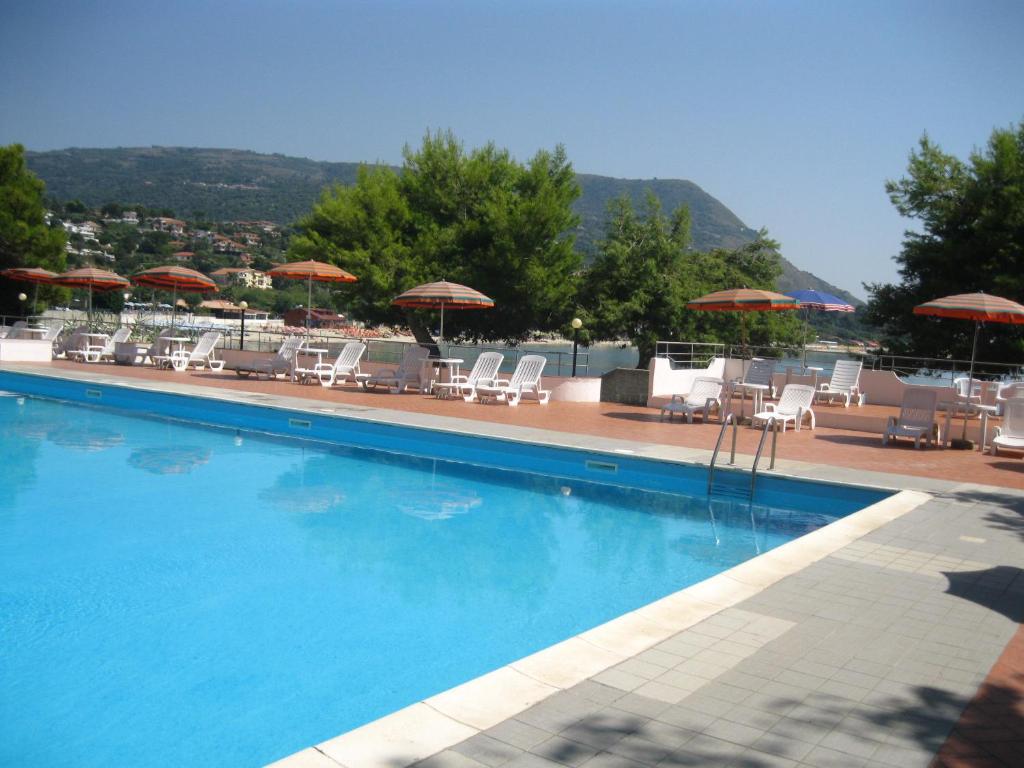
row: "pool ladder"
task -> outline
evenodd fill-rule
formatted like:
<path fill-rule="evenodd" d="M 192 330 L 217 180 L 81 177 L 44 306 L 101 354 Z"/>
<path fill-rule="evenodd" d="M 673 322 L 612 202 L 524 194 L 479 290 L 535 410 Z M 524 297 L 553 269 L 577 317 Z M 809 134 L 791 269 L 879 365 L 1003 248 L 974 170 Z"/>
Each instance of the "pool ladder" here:
<path fill-rule="evenodd" d="M 739 421 L 735 413 L 730 411 L 724 417 L 709 467 L 707 493 L 710 498 L 712 492 L 715 469 L 722 442 L 729 425 L 733 425 L 730 456 L 728 463 L 731 466 L 735 465 L 736 446 Z M 755 455 L 751 472 L 750 497 L 754 495 L 757 474 L 757 470 L 769 430 L 772 434 L 769 470 L 774 470 L 775 464 L 778 429 L 778 423 L 775 416 L 769 416 L 765 421 L 764 426 Z"/>

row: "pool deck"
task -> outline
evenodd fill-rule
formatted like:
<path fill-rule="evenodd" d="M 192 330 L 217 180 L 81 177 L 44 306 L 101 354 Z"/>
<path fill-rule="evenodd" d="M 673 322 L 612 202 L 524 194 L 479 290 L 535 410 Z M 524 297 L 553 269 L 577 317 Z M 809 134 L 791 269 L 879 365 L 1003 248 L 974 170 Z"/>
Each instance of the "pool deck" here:
<path fill-rule="evenodd" d="M 780 435 L 777 472 L 793 476 L 880 486 L 905 492 L 710 580 L 466 684 L 281 760 L 281 766 L 467 768 L 503 766 L 518 768 L 673 766 L 1024 766 L 1024 459 L 962 451 L 882 447 L 878 435 L 821 428 Z M 397 395 L 239 378 L 229 373 L 180 374 L 152 369 L 57 362 L 50 364 L 3 364 L 7 368 L 268 404 L 336 411 L 339 415 L 705 464 L 720 427 L 659 422 L 653 409 L 610 404 L 478 405 L 408 394 Z M 740 466 L 748 466 L 758 434 L 742 428 L 739 436 Z"/>

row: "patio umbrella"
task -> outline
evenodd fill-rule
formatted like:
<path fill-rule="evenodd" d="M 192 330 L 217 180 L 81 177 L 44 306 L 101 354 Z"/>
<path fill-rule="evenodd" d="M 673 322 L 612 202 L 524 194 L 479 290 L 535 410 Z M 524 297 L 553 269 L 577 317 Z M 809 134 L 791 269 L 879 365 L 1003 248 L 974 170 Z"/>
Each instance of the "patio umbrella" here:
<path fill-rule="evenodd" d="M 280 277 L 288 279 L 307 280 L 308 286 L 308 294 L 306 318 L 306 334 L 308 338 L 310 323 L 312 282 L 355 282 L 359 278 L 334 265 L 313 260 L 285 263 L 272 268 L 268 273 L 271 277 Z"/>
<path fill-rule="evenodd" d="M 969 377 L 968 401 L 970 396 L 970 384 L 973 380 L 978 338 L 982 322 L 993 322 L 1011 324 L 1024 324 L 1024 305 L 1007 299 L 979 292 L 975 293 L 953 295 L 933 300 L 917 306 L 913 310 L 914 314 L 970 320 L 975 322 Z M 966 441 L 966 425 L 967 419 L 965 412 L 962 439 Z"/>
<path fill-rule="evenodd" d="M 392 305 L 411 308 L 441 309 L 439 344 L 443 340 L 445 309 L 484 309 L 493 308 L 494 301 L 480 292 L 461 284 L 442 280 L 417 286 L 401 294 L 392 301 Z"/>
<path fill-rule="evenodd" d="M 799 309 L 800 302 L 792 297 L 767 290 L 740 288 L 714 292 L 690 301 L 685 305 L 689 309 L 704 311 L 737 311 L 743 313 L 753 311 L 776 311 Z M 746 346 L 745 316 L 741 315 L 741 342 Z"/>
<path fill-rule="evenodd" d="M 193 269 L 172 265 L 150 268 L 132 276 L 131 281 L 137 285 L 165 290 L 172 289 L 172 319 L 171 328 L 173 329 L 176 321 L 177 295 L 178 290 L 189 292 L 218 292 L 218 287 L 212 279 Z"/>
<path fill-rule="evenodd" d="M 53 284 L 58 276 L 57 273 L 45 269 L 34 267 L 14 267 L 0 271 L 0 275 L 14 280 L 33 283 L 34 285 L 33 302 L 32 314 L 36 315 L 36 304 L 39 284 Z"/>
<path fill-rule="evenodd" d="M 808 289 L 787 292 L 785 295 L 798 300 L 801 308 L 805 309 L 805 321 L 804 325 L 802 362 L 803 368 L 807 369 L 806 350 L 806 339 L 809 323 L 809 309 L 827 312 L 854 312 L 855 308 L 840 298 L 825 292 Z"/>
<path fill-rule="evenodd" d="M 129 280 L 112 272 L 92 267 L 87 267 L 68 271 L 57 276 L 54 283 L 69 287 L 89 288 L 88 316 L 91 323 L 92 305 L 92 295 L 94 291 L 108 291 L 130 286 Z"/>

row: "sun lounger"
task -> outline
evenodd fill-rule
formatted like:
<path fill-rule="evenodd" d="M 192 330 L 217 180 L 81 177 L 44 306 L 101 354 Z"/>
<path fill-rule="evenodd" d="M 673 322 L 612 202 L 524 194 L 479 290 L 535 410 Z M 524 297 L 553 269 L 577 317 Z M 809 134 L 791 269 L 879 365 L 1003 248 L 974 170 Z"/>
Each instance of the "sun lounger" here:
<path fill-rule="evenodd" d="M 428 348 L 415 345 L 411 345 L 406 349 L 399 367 L 380 370 L 365 379 L 363 383 L 364 387 L 372 389 L 379 386 L 386 387 L 393 393 L 401 393 L 409 386 L 421 387 L 421 368 L 429 353 Z"/>
<path fill-rule="evenodd" d="M 221 333 L 214 331 L 203 333 L 193 350 L 175 350 L 170 357 L 170 362 L 175 371 L 182 372 L 187 370 L 190 366 L 197 370 L 204 370 L 207 366 L 214 371 L 222 371 L 225 361 L 215 359 L 215 348 L 221 337 Z"/>
<path fill-rule="evenodd" d="M 1009 449 L 1017 451 L 1024 451 L 1024 397 L 1016 397 L 1005 400 L 1004 407 L 1003 420 L 1001 425 L 997 427 L 991 445 L 991 455 L 998 455 L 999 448 Z"/>
<path fill-rule="evenodd" d="M 859 388 L 859 379 L 863 365 L 863 361 L 857 360 L 837 360 L 830 381 L 820 385 L 816 398 L 830 402 L 833 398 L 841 397 L 845 400 L 844 407 L 848 407 L 855 396 L 859 407 L 863 405 L 864 397 Z"/>
<path fill-rule="evenodd" d="M 809 425 L 812 431 L 815 427 L 815 417 L 812 409 L 812 405 L 816 392 L 814 388 L 808 385 L 791 384 L 784 386 L 778 403 L 770 403 L 765 406 L 765 410 L 754 414 L 752 418 L 752 426 L 756 426 L 759 421 L 766 421 L 773 418 L 782 424 L 782 432 L 785 432 L 787 422 L 793 421 L 796 431 L 800 431 L 804 417 L 809 416 Z"/>
<path fill-rule="evenodd" d="M 91 345 L 86 346 L 82 353 L 83 358 L 85 362 L 96 363 L 103 361 L 113 361 L 116 345 L 127 341 L 131 333 L 131 329 L 127 327 L 119 327 L 113 334 L 105 340 L 103 344 Z"/>
<path fill-rule="evenodd" d="M 360 373 L 359 362 L 366 349 L 366 345 L 361 342 L 349 342 L 345 344 L 334 363 L 317 363 L 311 368 L 296 367 L 294 373 L 301 381 L 318 380 L 323 387 L 331 387 L 337 382 L 350 378 L 354 382 L 358 384 L 360 378 L 365 377 Z"/>
<path fill-rule="evenodd" d="M 235 365 L 235 371 L 238 376 L 243 377 L 264 375 L 271 379 L 279 375 L 290 375 L 295 364 L 297 352 L 303 341 L 302 337 L 296 336 L 289 336 L 283 342 L 272 359 L 261 359 Z"/>
<path fill-rule="evenodd" d="M 174 336 L 175 331 L 169 328 L 164 328 L 154 339 L 144 356 L 143 361 L 149 360 L 154 366 L 165 368 L 170 367 L 171 342 L 169 338 Z"/>
<path fill-rule="evenodd" d="M 20 320 L 14 323 L 7 329 L 2 338 L 13 339 L 21 338 L 21 330 L 27 327 L 26 321 Z"/>
<path fill-rule="evenodd" d="M 674 394 L 670 402 L 662 406 L 659 417 L 661 421 L 667 414 L 670 421 L 675 413 L 685 416 L 688 424 L 693 424 L 693 414 L 699 410 L 705 423 L 709 422 L 712 407 L 721 413 L 721 395 L 724 384 L 722 379 L 707 377 L 696 377 L 693 382 L 690 392 L 684 395 Z"/>
<path fill-rule="evenodd" d="M 492 399 L 499 402 L 505 401 L 511 407 L 516 407 L 525 396 L 536 398 L 539 404 L 547 404 L 551 392 L 542 389 L 541 376 L 546 360 L 542 355 L 525 355 L 519 361 L 510 379 L 496 379 L 492 385 L 477 385 L 477 396 L 480 403 Z"/>
<path fill-rule="evenodd" d="M 883 437 L 883 445 L 887 445 L 890 438 L 903 437 L 913 437 L 915 449 L 919 449 L 922 441 L 939 443 L 940 430 L 935 417 L 938 393 L 935 389 L 924 387 L 912 387 L 905 389 L 899 417 L 890 416 Z"/>
<path fill-rule="evenodd" d="M 88 332 L 88 327 L 83 325 L 75 328 L 69 333 L 58 339 L 54 346 L 54 357 L 64 356 L 67 359 L 83 359 L 84 350 L 87 344 L 87 338 L 83 335 Z"/>
<path fill-rule="evenodd" d="M 1009 381 L 999 385 L 995 398 L 996 414 L 1001 416 L 1004 411 L 1006 402 L 1010 399 L 1017 397 L 1024 397 L 1024 381 Z"/>
<path fill-rule="evenodd" d="M 503 354 L 496 352 L 483 352 L 476 360 L 469 374 L 455 376 L 448 382 L 435 383 L 436 397 L 445 398 L 460 395 L 467 402 L 471 402 L 477 398 L 477 390 L 479 386 L 493 385 L 503 361 Z"/>

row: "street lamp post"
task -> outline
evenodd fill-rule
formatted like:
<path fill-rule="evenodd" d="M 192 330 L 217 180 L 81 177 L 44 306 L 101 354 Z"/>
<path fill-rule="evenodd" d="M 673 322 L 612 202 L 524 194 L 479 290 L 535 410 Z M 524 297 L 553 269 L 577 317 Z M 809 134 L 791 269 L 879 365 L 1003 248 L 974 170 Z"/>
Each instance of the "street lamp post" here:
<path fill-rule="evenodd" d="M 579 331 L 583 324 L 580 318 L 577 317 L 572 319 L 571 326 L 573 329 L 573 347 L 572 370 L 572 377 L 576 377 Z"/>
<path fill-rule="evenodd" d="M 244 350 L 245 324 L 245 316 L 248 305 L 247 301 L 243 300 L 238 304 L 241 310 L 240 329 L 240 336 L 239 349 Z"/>
<path fill-rule="evenodd" d="M 25 309 L 24 311 L 24 303 L 27 299 L 27 295 L 24 293 L 18 293 L 18 299 L 21 304 L 21 311 L 24 316 Z"/>

